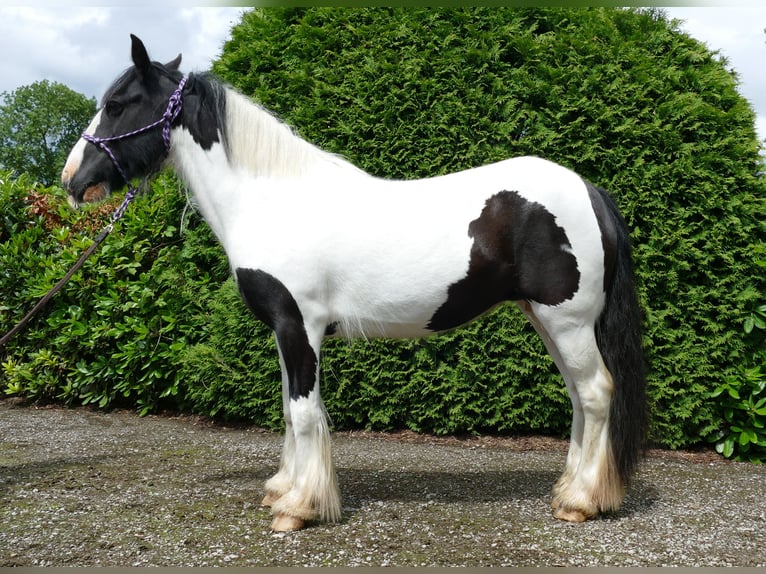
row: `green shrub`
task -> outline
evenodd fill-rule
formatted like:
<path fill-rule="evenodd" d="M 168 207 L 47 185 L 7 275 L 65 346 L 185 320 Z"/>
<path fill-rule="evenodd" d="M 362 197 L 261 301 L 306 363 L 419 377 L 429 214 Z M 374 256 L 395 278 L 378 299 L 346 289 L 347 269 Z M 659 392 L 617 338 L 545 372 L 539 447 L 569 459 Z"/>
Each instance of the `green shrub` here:
<path fill-rule="evenodd" d="M 403 428 L 440 434 L 502 432 L 530 432 L 567 433 L 570 424 L 571 406 L 563 384 L 529 385 L 529 381 L 546 380 L 554 376 L 556 369 L 531 327 L 518 320 L 518 311 L 511 313 L 506 309 L 454 332 L 437 337 L 407 341 L 328 341 L 323 362 L 324 375 L 323 386 L 329 412 L 334 422 L 342 427 L 368 426 L 388 430 Z M 519 332 L 513 342 L 518 346 L 511 355 L 508 346 L 509 333 Z"/>
<path fill-rule="evenodd" d="M 763 289 L 763 275 L 751 255 L 763 247 L 765 182 L 752 109 L 737 92 L 735 79 L 721 59 L 681 32 L 657 10 L 529 8 L 517 9 L 375 9 L 263 9 L 246 13 L 213 68 L 219 75 L 281 116 L 305 138 L 342 155 L 375 175 L 397 178 L 432 176 L 522 154 L 540 155 L 567 165 L 612 192 L 631 227 L 640 297 L 646 313 L 645 345 L 650 366 L 649 381 L 653 440 L 672 448 L 692 444 L 718 430 L 718 413 L 710 394 L 753 351 L 739 335 L 741 320 Z M 528 365 L 545 353 L 518 313 L 504 309 L 474 326 L 445 338 L 419 342 L 358 343 L 327 347 L 324 389 L 341 395 L 334 419 L 364 426 L 400 426 L 440 432 L 535 429 L 539 419 L 554 433 L 568 429 L 569 407 L 560 395 L 561 381 L 543 358 L 544 369 Z M 485 342 L 475 328 L 497 355 L 497 370 L 483 368 Z M 343 368 L 340 350 L 345 347 L 352 362 Z M 511 391 L 525 398 L 518 404 L 504 397 Z"/>
<path fill-rule="evenodd" d="M 187 392 L 187 399 L 195 412 L 225 420 L 243 420 L 254 421 L 261 426 L 276 429 L 283 427 L 279 362 L 276 345 L 268 328 L 253 318 L 243 302 L 233 280 L 229 279 L 213 293 L 208 311 L 206 330 L 210 334 L 200 343 L 187 347 L 183 354 L 181 372 Z"/>
<path fill-rule="evenodd" d="M 743 331 L 746 337 L 753 337 L 757 351 L 752 361 L 743 362 L 732 375 L 728 375 L 720 385 L 710 395 L 716 402 L 720 411 L 721 429 L 711 437 L 718 452 L 730 459 L 760 463 L 766 461 L 766 304 L 761 304 L 756 306 L 743 322 Z M 757 260 L 760 267 L 766 267 L 766 260 Z"/>
<path fill-rule="evenodd" d="M 185 243 L 179 236 L 178 227 L 184 199 L 173 179 L 163 176 L 155 183 L 151 194 L 138 198 L 117 228 L 39 316 L 3 350 L 4 393 L 73 404 L 95 404 L 99 406 L 136 406 L 142 414 L 164 405 L 178 406 L 181 350 L 205 333 L 204 307 L 210 285 L 221 281 L 220 250 L 211 240 L 207 226 L 200 227 L 207 245 L 203 251 L 193 249 L 195 230 L 188 230 Z M 2 314 L 0 325 L 5 332 L 66 272 L 92 241 L 91 237 L 108 222 L 108 217 L 120 199 L 76 213 L 67 206 L 62 189 L 32 190 L 26 180 L 4 181 L 1 200 L 7 208 L 0 243 Z"/>
<path fill-rule="evenodd" d="M 766 459 L 766 372 L 761 371 L 766 365 L 766 360 L 759 365 L 747 368 L 741 368 L 737 374 L 727 376 L 723 383 L 716 388 L 710 396 L 717 399 L 722 413 L 725 428 L 713 437 L 717 451 L 726 457 L 741 461 L 762 462 Z"/>

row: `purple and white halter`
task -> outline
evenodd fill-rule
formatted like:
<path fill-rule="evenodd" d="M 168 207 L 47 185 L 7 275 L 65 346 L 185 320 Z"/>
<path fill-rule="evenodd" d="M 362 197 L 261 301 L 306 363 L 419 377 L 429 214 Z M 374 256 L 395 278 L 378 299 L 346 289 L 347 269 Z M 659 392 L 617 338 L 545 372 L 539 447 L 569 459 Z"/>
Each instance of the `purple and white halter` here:
<path fill-rule="evenodd" d="M 184 76 L 170 97 L 165 111 L 160 119 L 146 126 L 130 132 L 110 137 L 96 137 L 86 133 L 82 133 L 82 138 L 105 151 L 126 183 L 128 190 L 122 203 L 112 215 L 112 223 L 117 221 L 123 216 L 128 205 L 134 198 L 137 192 L 136 188 L 132 185 L 126 173 L 109 147 L 107 143 L 128 138 L 151 130 L 162 125 L 162 134 L 165 145 L 165 153 L 169 153 L 170 145 L 170 132 L 172 124 L 179 114 L 182 108 L 182 93 L 187 80 Z"/>

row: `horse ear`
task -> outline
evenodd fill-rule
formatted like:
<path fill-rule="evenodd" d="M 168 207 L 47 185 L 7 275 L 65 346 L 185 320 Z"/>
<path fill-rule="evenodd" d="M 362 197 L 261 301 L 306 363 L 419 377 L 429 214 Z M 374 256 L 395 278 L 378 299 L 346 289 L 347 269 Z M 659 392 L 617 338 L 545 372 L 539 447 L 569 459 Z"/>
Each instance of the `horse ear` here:
<path fill-rule="evenodd" d="M 139 38 L 132 34 L 131 35 L 132 44 L 131 53 L 133 62 L 141 77 L 143 77 L 149 70 L 151 65 L 151 61 L 148 55 L 148 53 L 143 43 Z"/>
<path fill-rule="evenodd" d="M 178 53 L 180 54 L 174 59 L 166 64 L 165 65 L 166 68 L 170 70 L 177 70 L 179 67 L 181 63 L 182 59 L 182 54 Z"/>

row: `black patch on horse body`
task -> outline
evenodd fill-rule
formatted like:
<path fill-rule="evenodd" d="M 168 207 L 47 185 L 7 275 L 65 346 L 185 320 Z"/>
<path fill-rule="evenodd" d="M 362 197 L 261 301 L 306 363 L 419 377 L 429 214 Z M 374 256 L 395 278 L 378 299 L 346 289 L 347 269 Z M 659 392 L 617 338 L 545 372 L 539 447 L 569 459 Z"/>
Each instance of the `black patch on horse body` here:
<path fill-rule="evenodd" d="M 447 299 L 434 314 L 427 326 L 428 330 L 439 331 L 454 328 L 482 314 L 501 302 L 512 300 L 531 300 L 547 305 L 559 304 L 571 298 L 577 290 L 580 277 L 576 259 L 570 251 L 571 245 L 564 230 L 556 224 L 555 217 L 539 203 L 528 201 L 515 191 L 501 191 L 488 199 L 479 217 L 468 225 L 468 235 L 473 238 L 468 271 L 465 277 L 449 287 Z"/>
<path fill-rule="evenodd" d="M 588 191 L 590 199 L 600 230 L 604 255 L 604 282 L 603 284 L 604 292 L 607 292 L 614 273 L 617 254 L 618 231 L 614 219 L 607 203 L 612 201 L 608 196 L 605 190 L 597 187 L 585 180 L 586 187 Z"/>
<path fill-rule="evenodd" d="M 246 303 L 255 316 L 274 331 L 288 373 L 290 398 L 307 397 L 314 386 L 318 362 L 318 358 L 309 342 L 302 315 L 296 301 L 284 285 L 276 278 L 261 270 L 238 268 L 236 274 L 239 289 Z"/>

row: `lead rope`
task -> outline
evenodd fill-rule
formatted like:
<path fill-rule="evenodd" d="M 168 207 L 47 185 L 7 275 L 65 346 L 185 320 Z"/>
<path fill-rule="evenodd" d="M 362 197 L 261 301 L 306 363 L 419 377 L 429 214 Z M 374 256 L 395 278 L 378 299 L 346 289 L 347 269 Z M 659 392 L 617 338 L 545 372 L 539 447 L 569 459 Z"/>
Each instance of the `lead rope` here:
<path fill-rule="evenodd" d="M 143 133 L 158 126 L 162 125 L 162 133 L 166 155 L 170 149 L 170 133 L 172 122 L 176 119 L 182 108 L 182 92 L 186 82 L 185 76 L 168 100 L 168 104 L 165 112 L 161 118 L 149 125 L 134 131 L 111 137 L 98 138 L 87 134 L 82 134 L 82 138 L 105 151 L 126 183 L 128 190 L 123 200 L 111 217 L 110 223 L 106 225 L 96 237 L 92 245 L 87 248 L 77 261 L 69 270 L 10 331 L 0 338 L 0 348 L 4 347 L 9 340 L 25 328 L 29 322 L 71 278 L 84 264 L 89 257 L 114 229 L 115 224 L 123 217 L 129 205 L 136 196 L 137 190 L 132 184 L 111 150 L 108 146 L 108 142 L 120 140 Z"/>
<path fill-rule="evenodd" d="M 92 244 L 81 256 L 64 277 L 55 284 L 45 296 L 41 298 L 35 306 L 7 333 L 0 339 L 0 347 L 3 347 L 12 337 L 25 328 L 28 323 L 48 302 L 82 266 L 88 258 L 113 229 L 113 223 L 110 223 L 101 231 Z"/>

